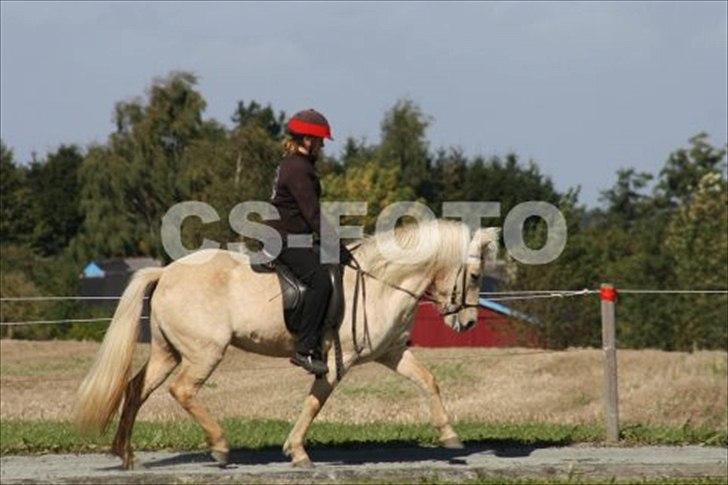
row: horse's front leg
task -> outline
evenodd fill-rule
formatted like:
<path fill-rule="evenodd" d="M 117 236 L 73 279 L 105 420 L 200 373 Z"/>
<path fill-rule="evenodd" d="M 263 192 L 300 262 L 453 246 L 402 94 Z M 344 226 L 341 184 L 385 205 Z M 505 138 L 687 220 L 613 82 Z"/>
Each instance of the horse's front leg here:
<path fill-rule="evenodd" d="M 427 392 L 430 399 L 430 410 L 432 423 L 439 433 L 439 441 L 445 448 L 464 448 L 451 424 L 442 402 L 438 385 L 432 373 L 420 362 L 416 358 L 409 349 L 402 348 L 391 351 L 377 359 L 378 362 L 413 381 L 422 389 Z"/>
<path fill-rule="evenodd" d="M 284 453 L 291 458 L 292 465 L 298 467 L 312 467 L 313 465 L 308 456 L 303 445 L 306 433 L 310 425 L 321 409 L 330 395 L 337 383 L 336 376 L 335 364 L 332 359 L 329 359 L 329 372 L 324 376 L 320 378 L 316 378 L 308 395 L 305 400 L 303 409 L 293 428 L 289 434 L 283 446 Z M 344 372 L 348 366 L 344 365 Z"/>

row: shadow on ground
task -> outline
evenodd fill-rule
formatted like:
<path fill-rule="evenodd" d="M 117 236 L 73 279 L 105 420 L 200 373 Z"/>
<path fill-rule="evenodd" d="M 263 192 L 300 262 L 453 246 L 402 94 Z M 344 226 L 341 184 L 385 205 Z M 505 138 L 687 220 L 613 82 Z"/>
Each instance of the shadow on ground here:
<path fill-rule="evenodd" d="M 328 446 L 320 445 L 307 447 L 307 451 L 313 463 L 325 463 L 333 465 L 357 465 L 373 463 L 387 463 L 429 461 L 440 461 L 452 464 L 466 464 L 465 457 L 475 453 L 486 453 L 497 457 L 512 458 L 529 456 L 535 449 L 566 445 L 561 441 L 544 441 L 526 444 L 520 442 L 488 440 L 466 442 L 464 449 L 449 449 L 437 447 L 422 446 L 410 441 L 389 441 L 385 443 L 347 443 L 336 446 Z M 286 464 L 290 461 L 277 446 L 258 449 L 232 449 L 229 456 L 229 465 L 253 465 Z M 197 463 L 208 463 L 212 461 L 208 452 L 188 452 L 164 459 L 148 462 L 143 465 L 150 468 Z"/>

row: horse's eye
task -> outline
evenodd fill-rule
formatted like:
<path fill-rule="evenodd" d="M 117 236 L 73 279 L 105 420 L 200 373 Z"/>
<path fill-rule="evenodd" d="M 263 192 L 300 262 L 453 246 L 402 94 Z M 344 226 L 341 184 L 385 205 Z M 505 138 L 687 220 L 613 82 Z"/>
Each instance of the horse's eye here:
<path fill-rule="evenodd" d="M 479 276 L 480 275 L 471 273 L 470 276 L 470 278 L 472 282 L 476 282 L 479 278 Z"/>

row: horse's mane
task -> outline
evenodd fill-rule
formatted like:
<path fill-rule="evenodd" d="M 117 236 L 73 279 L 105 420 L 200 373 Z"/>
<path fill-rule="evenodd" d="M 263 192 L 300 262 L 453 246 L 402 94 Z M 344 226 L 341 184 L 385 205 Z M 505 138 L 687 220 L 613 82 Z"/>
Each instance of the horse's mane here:
<path fill-rule="evenodd" d="M 417 250 L 420 239 L 432 240 L 439 235 L 439 244 L 431 257 L 417 263 L 417 270 L 426 271 L 433 273 L 442 268 L 453 268 L 462 263 L 467 252 L 470 239 L 470 233 L 467 225 L 458 221 L 437 219 L 414 224 L 409 224 L 397 227 L 393 231 L 395 239 L 399 247 L 406 249 Z M 384 237 L 391 237 L 392 231 L 375 235 L 366 235 L 359 242 L 359 246 L 354 249 L 353 254 L 363 269 L 379 277 L 394 280 L 406 273 L 410 273 L 413 268 L 412 263 L 402 263 L 388 259 L 382 255 L 378 246 L 378 241 L 382 241 Z"/>

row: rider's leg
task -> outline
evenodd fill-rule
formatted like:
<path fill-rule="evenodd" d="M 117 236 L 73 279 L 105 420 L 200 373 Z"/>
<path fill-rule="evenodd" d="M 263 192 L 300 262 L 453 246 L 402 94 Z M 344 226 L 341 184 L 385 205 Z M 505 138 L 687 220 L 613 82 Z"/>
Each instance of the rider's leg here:
<path fill-rule="evenodd" d="M 298 353 L 306 355 L 319 351 L 321 344 L 321 337 L 325 315 L 332 290 L 330 279 L 327 270 L 320 263 L 318 254 L 310 248 L 295 248 L 285 247 L 281 253 L 278 259 L 288 266 L 307 288 L 301 312 L 301 318 L 300 327 L 297 332 L 298 338 L 296 349 Z"/>

